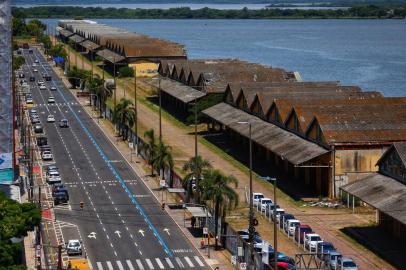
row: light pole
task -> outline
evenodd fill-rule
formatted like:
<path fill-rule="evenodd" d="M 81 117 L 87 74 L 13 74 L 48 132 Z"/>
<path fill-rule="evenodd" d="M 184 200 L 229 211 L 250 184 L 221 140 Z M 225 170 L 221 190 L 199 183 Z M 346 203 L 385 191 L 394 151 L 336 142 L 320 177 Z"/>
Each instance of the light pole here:
<path fill-rule="evenodd" d="M 245 121 L 239 121 L 236 123 L 244 125 L 249 125 L 249 188 L 250 192 L 249 211 L 249 226 L 248 230 L 249 234 L 250 250 L 250 254 L 252 260 L 253 252 L 253 241 L 255 229 L 254 226 L 254 221 L 253 200 L 253 195 L 252 188 L 253 190 L 252 179 L 252 126 L 251 122 Z"/>
<path fill-rule="evenodd" d="M 273 182 L 274 186 L 274 191 L 273 189 L 274 195 L 273 193 L 274 199 L 274 206 L 273 217 L 274 223 L 273 221 L 274 237 L 274 269 L 277 269 L 277 261 L 278 259 L 277 252 L 278 247 L 277 246 L 277 227 L 276 212 L 277 206 L 276 208 L 277 202 L 277 178 L 273 177 L 265 176 L 267 177 L 261 177 L 259 178 L 269 182 Z"/>
<path fill-rule="evenodd" d="M 134 129 L 135 133 L 135 144 L 136 156 L 138 156 L 138 119 L 137 102 L 137 73 L 136 66 L 134 66 L 134 102 L 135 120 L 135 125 Z"/>

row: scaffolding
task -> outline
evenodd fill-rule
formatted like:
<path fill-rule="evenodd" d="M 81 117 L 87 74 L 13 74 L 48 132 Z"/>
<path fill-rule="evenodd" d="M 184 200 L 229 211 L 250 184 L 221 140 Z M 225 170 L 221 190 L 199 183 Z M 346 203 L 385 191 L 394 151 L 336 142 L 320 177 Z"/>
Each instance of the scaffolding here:
<path fill-rule="evenodd" d="M 1 176 L 0 183 L 4 180 L 4 171 L 14 169 L 9 164 L 10 157 L 13 158 L 13 104 L 12 81 L 12 42 L 11 38 L 12 34 L 11 23 L 11 7 L 10 0 L 0 0 L 0 156 L 1 160 L 0 169 Z"/>

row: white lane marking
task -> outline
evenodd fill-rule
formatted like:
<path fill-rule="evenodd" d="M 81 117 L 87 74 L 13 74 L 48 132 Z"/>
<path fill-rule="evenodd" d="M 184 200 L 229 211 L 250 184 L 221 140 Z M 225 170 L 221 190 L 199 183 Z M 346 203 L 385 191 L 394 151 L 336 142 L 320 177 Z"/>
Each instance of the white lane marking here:
<path fill-rule="evenodd" d="M 175 259 L 180 268 L 185 268 L 180 258 L 179 257 L 175 257 Z"/>
<path fill-rule="evenodd" d="M 190 258 L 186 256 L 185 258 L 184 256 L 184 258 L 190 267 L 194 267 L 194 265 L 190 259 L 188 259 Z"/>
<path fill-rule="evenodd" d="M 162 263 L 159 258 L 155 258 L 156 261 L 160 269 L 164 269 L 164 265 Z"/>
<path fill-rule="evenodd" d="M 145 259 L 145 260 L 147 263 L 150 269 L 155 269 L 150 259 Z"/>
<path fill-rule="evenodd" d="M 117 260 L 119 261 L 116 261 L 117 265 L 118 266 L 120 270 L 124 270 L 124 268 L 121 262 L 122 261 Z"/>
<path fill-rule="evenodd" d="M 140 259 L 136 259 L 136 262 L 138 266 L 140 269 L 140 270 L 144 270 L 144 266 L 142 264 Z"/>
<path fill-rule="evenodd" d="M 174 268 L 174 266 L 169 258 L 165 258 L 166 261 L 170 268 Z"/>
<path fill-rule="evenodd" d="M 203 267 L 204 265 L 204 264 L 200 259 L 198 256 L 194 256 L 194 258 L 197 262 L 199 265 Z"/>
<path fill-rule="evenodd" d="M 109 270 L 113 270 L 113 267 L 111 262 L 109 261 L 106 262 Z"/>
<path fill-rule="evenodd" d="M 90 261 L 88 261 L 88 265 L 91 270 L 93 269 L 93 267 Z"/>
<path fill-rule="evenodd" d="M 101 262 L 97 262 L 97 264 L 98 270 L 103 270 L 103 267 Z"/>
<path fill-rule="evenodd" d="M 130 270 L 135 270 L 130 260 L 126 260 L 126 262 Z"/>

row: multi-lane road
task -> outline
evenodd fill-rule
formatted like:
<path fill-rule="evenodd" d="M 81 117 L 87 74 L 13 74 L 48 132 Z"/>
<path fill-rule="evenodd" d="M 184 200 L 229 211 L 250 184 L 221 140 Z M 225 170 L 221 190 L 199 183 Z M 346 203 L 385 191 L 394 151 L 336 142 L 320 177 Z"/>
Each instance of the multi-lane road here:
<path fill-rule="evenodd" d="M 69 207 L 54 207 L 56 220 L 77 226 L 91 268 L 100 270 L 125 269 L 204 269 L 208 268 L 203 259 L 185 237 L 170 216 L 166 213 L 138 175 L 137 176 L 112 142 L 107 138 L 53 71 L 51 66 L 35 48 L 31 55 L 26 49 L 23 53 L 27 63 L 22 67 L 27 80 L 31 76 L 37 77 L 35 82 L 29 82 L 34 102 L 34 106 L 39 115 L 54 156 L 54 161 L 59 169 L 63 183 L 67 186 L 70 196 Z M 52 81 L 46 82 L 47 90 L 39 90 L 37 83 L 42 77 L 42 72 L 52 76 Z M 70 128 L 60 128 L 57 122 L 63 118 L 68 119 Z M 79 237 L 67 231 L 62 236 L 65 241 Z M 55 115 L 56 123 L 47 123 L 46 119 L 49 114 Z M 48 99 L 52 95 L 55 99 L 55 104 L 48 104 Z M 35 74 L 33 65 L 36 58 L 39 62 Z M 50 91 L 50 86 L 55 86 L 58 91 Z M 80 208 L 80 201 L 84 201 L 84 208 Z"/>

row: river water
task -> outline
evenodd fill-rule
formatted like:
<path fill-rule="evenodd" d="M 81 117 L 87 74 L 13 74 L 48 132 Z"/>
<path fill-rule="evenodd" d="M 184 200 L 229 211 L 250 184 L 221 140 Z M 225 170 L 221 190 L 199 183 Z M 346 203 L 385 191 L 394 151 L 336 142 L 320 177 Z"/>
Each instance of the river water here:
<path fill-rule="evenodd" d="M 387 96 L 406 96 L 406 20 L 148 20 L 100 19 L 98 22 L 161 38 L 172 40 L 186 45 L 189 58 L 235 58 L 280 67 L 299 72 L 304 80 L 319 81 L 323 80 L 334 81 L 340 81 L 347 85 L 359 85 L 365 90 L 377 90 L 382 92 Z M 44 20 L 47 24 L 54 25 L 58 20 Z"/>

